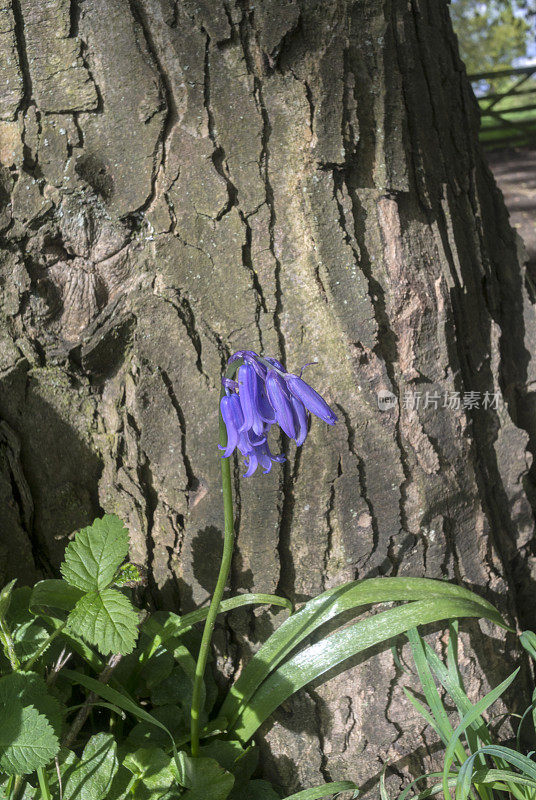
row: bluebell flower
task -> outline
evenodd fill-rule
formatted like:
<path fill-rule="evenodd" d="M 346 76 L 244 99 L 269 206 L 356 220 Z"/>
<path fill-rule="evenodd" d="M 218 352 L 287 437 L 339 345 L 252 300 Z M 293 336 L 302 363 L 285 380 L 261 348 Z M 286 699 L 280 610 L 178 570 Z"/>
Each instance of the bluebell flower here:
<path fill-rule="evenodd" d="M 243 363 L 239 366 L 236 379 L 223 378 L 222 383 L 226 391 L 221 401 L 221 414 L 227 430 L 227 444 L 221 457 L 228 458 L 236 448 L 243 454 L 246 464 L 245 478 L 251 476 L 260 464 L 265 473 L 270 471 L 273 462 L 282 463 L 286 459 L 282 454 L 273 456 L 268 445 L 267 438 L 272 424 L 277 424 L 288 437 L 295 440 L 297 446 L 301 446 L 305 440 L 308 432 L 310 413 L 315 415 L 332 426 L 338 418 L 323 398 L 298 375 L 287 373 L 281 363 L 273 358 L 260 356 L 253 351 L 241 350 L 233 354 L 228 361 L 229 365 L 240 359 Z"/>

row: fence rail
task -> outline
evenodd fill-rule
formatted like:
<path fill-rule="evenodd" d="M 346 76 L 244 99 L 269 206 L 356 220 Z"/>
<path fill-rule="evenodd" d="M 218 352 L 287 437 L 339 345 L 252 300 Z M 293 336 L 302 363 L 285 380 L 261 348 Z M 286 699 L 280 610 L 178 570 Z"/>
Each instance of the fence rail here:
<path fill-rule="evenodd" d="M 477 73 L 469 76 L 477 95 L 481 113 L 481 125 L 480 138 L 485 147 L 496 148 L 514 145 L 536 145 L 536 65 L 525 67 Z M 518 98 L 523 98 L 520 103 Z"/>

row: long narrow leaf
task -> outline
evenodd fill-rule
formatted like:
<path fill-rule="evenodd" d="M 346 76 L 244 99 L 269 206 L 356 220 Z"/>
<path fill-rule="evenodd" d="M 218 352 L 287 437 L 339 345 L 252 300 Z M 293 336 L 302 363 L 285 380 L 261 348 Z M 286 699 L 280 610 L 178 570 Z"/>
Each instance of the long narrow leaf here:
<path fill-rule="evenodd" d="M 473 775 L 474 761 L 478 755 L 490 756 L 503 762 L 507 762 L 518 769 L 526 778 L 536 781 L 536 765 L 527 757 L 508 748 L 496 745 L 490 745 L 482 748 L 478 751 L 471 755 L 460 769 L 456 790 L 456 800 L 466 800 L 475 776 Z M 509 785 L 511 791 L 514 788 Z"/>
<path fill-rule="evenodd" d="M 142 632 L 151 637 L 159 636 L 159 644 L 165 643 L 168 639 L 178 637 L 189 631 L 196 624 L 205 620 L 208 614 L 209 607 L 207 606 L 181 616 L 169 611 L 165 624 L 161 624 L 153 617 L 149 617 L 142 627 Z M 244 593 L 224 600 L 220 603 L 219 614 L 226 613 L 240 607 L 248 605 L 272 605 L 286 608 L 292 612 L 292 603 L 286 598 L 271 594 L 253 593 Z"/>
<path fill-rule="evenodd" d="M 167 734 L 174 746 L 174 740 L 172 734 L 165 725 L 134 702 L 131 698 L 107 685 L 81 673 L 67 669 L 62 670 L 62 676 L 66 677 L 74 683 L 78 683 L 114 705 L 138 718 L 159 728 Z"/>
<path fill-rule="evenodd" d="M 334 633 L 321 641 L 300 651 L 280 666 L 271 676 L 266 679 L 249 701 L 241 710 L 234 726 L 234 731 L 243 741 L 247 741 L 267 717 L 294 692 L 352 656 L 372 646 L 383 642 L 418 625 L 459 617 L 480 617 L 485 613 L 482 605 L 463 598 L 434 597 L 429 599 L 416 601 L 369 617 Z M 223 706 L 220 713 L 229 719 Z"/>
<path fill-rule="evenodd" d="M 449 637 L 449 644 L 447 652 L 447 667 L 442 663 L 434 649 L 428 643 L 423 642 L 424 649 L 429 666 L 439 681 L 454 700 L 461 718 L 474 707 L 466 694 L 463 685 L 457 666 L 457 629 L 451 625 L 451 638 L 454 634 L 454 643 Z M 475 752 L 480 747 L 479 738 L 486 744 L 491 743 L 491 736 L 480 714 L 472 722 L 464 732 L 471 752 Z M 465 752 L 459 741 L 455 748 L 459 764 L 465 759 Z M 483 794 L 485 800 L 489 794 L 485 788 Z M 485 762 L 481 757 L 480 761 L 484 766 Z"/>
<path fill-rule="evenodd" d="M 444 773 L 443 786 L 445 800 L 450 800 L 448 789 L 447 777 L 454 758 L 454 754 L 457 743 L 460 737 L 471 723 L 479 717 L 481 713 L 493 704 L 509 686 L 518 674 L 520 668 L 517 668 L 511 675 L 500 684 L 489 692 L 469 710 L 455 730 L 448 745 L 445 753 L 443 775 Z M 470 758 L 473 762 L 481 751 L 477 751 Z"/>
<path fill-rule="evenodd" d="M 425 650 L 428 661 L 432 670 L 440 682 L 455 702 L 461 717 L 469 713 L 473 706 L 466 694 L 464 688 L 460 684 L 457 677 L 449 670 L 444 665 L 429 644 L 425 642 Z M 483 719 L 479 714 L 472 722 L 470 726 L 486 744 L 491 743 L 491 738 Z"/>
<path fill-rule="evenodd" d="M 443 772 L 431 772 L 420 776 L 410 782 L 397 797 L 396 800 L 407 800 L 409 794 L 422 780 L 437 778 L 442 779 Z M 412 800 L 423 800 L 426 798 L 442 792 L 442 784 L 440 780 L 439 782 L 430 787 L 428 787 L 412 797 Z M 387 792 L 385 781 L 385 774 L 386 770 L 384 768 L 380 777 L 380 796 L 381 800 L 391 800 Z M 458 775 L 453 773 L 449 776 L 449 786 L 455 787 Z"/>
<path fill-rule="evenodd" d="M 286 797 L 284 800 L 319 800 L 322 798 L 331 797 L 335 794 L 345 791 L 357 790 L 358 788 L 356 784 L 350 781 L 341 781 L 324 784 L 313 788 L 304 790 Z"/>
<path fill-rule="evenodd" d="M 478 770 L 473 773 L 472 779 L 474 783 L 492 784 L 494 788 L 502 788 L 495 784 L 502 782 L 505 790 L 508 791 L 508 784 L 512 783 L 519 786 L 528 786 L 536 791 L 536 779 L 521 775 L 510 770 L 486 769 L 488 770 Z"/>
<path fill-rule="evenodd" d="M 436 728 L 445 746 L 450 739 L 453 732 L 453 729 L 449 721 L 448 716 L 441 699 L 432 675 L 427 659 L 423 641 L 416 628 L 409 630 L 407 635 L 411 645 L 413 655 L 419 678 L 424 694 L 436 723 Z M 461 761 L 465 760 L 465 752 L 461 746 L 457 751 Z"/>
<path fill-rule="evenodd" d="M 312 599 L 299 611 L 288 618 L 269 638 L 248 663 L 226 697 L 221 712 L 232 724 L 237 718 L 261 683 L 294 648 L 321 626 L 344 612 L 356 611 L 370 604 L 442 598 L 446 600 L 467 600 L 480 608 L 480 614 L 474 614 L 490 619 L 505 628 L 504 622 L 495 608 L 488 602 L 464 588 L 447 582 L 421 578 L 383 577 L 357 581 L 333 588 Z"/>

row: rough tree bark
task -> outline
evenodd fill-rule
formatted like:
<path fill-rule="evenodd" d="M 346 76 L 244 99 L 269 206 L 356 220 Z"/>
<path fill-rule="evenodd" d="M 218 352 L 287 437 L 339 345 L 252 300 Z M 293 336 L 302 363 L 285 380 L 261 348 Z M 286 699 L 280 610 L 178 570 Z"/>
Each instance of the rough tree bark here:
<path fill-rule="evenodd" d="M 531 387 L 535 379 L 533 294 L 525 278 L 503 203 L 477 145 L 477 108 L 455 45 L 445 0 L 49 0 L 6 0 L 0 10 L 2 77 L 0 112 L 2 291 L 0 414 L 1 575 L 30 580 L 57 567 L 69 534 L 104 510 L 122 515 L 131 530 L 133 559 L 148 566 L 150 601 L 185 610 L 206 601 L 217 571 L 222 523 L 216 440 L 219 372 L 231 351 L 245 347 L 282 357 L 291 371 L 316 358 L 320 363 L 309 375 L 341 416 L 334 430 L 314 421 L 306 447 L 268 475 L 237 482 L 237 544 L 231 589 L 283 593 L 299 602 L 342 580 L 381 574 L 445 576 L 485 591 L 513 616 L 529 608 L 532 581 L 530 460 L 535 434 Z M 384 758 L 417 767 L 426 754 L 421 724 L 403 700 L 390 653 L 382 653 L 293 698 L 264 731 L 265 772 L 290 789 L 349 774 L 371 787 Z M 234 613 L 218 631 L 221 668 L 229 678 L 282 616 L 265 611 Z M 405 409 L 405 391 L 502 393 L 498 410 Z M 464 668 L 477 691 L 497 661 L 497 640 L 480 636 L 473 625 L 475 656 L 466 653 Z M 377 391 L 394 391 L 400 404 L 388 413 L 378 410 Z"/>

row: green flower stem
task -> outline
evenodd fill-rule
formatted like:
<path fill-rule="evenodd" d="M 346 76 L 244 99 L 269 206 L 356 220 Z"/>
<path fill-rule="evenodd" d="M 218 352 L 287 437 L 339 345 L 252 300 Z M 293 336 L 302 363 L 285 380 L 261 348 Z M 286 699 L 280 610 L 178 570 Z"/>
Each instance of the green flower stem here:
<path fill-rule="evenodd" d="M 20 800 L 24 792 L 27 783 L 26 779 L 22 776 L 16 775 L 13 786 L 12 800 Z"/>
<path fill-rule="evenodd" d="M 42 800 L 52 800 L 47 775 L 44 768 L 41 767 L 37 769 L 37 774 L 40 788 Z"/>
<path fill-rule="evenodd" d="M 18 657 L 16 656 L 14 644 L 11 634 L 4 620 L 0 618 L 0 641 L 4 650 L 4 652 L 9 661 L 13 671 L 18 671 L 20 668 L 20 663 Z"/>
<path fill-rule="evenodd" d="M 221 458 L 221 469 L 224 513 L 224 538 L 223 551 L 218 578 L 205 623 L 200 649 L 196 666 L 193 688 L 191 714 L 191 753 L 193 757 L 199 756 L 199 742 L 200 708 L 204 675 L 214 626 L 229 574 L 232 560 L 234 541 L 234 518 L 230 458 Z M 227 431 L 220 412 L 219 417 L 219 432 L 220 444 L 225 447 L 227 440 Z M 233 375 L 241 362 L 236 362 L 231 365 Z"/>

